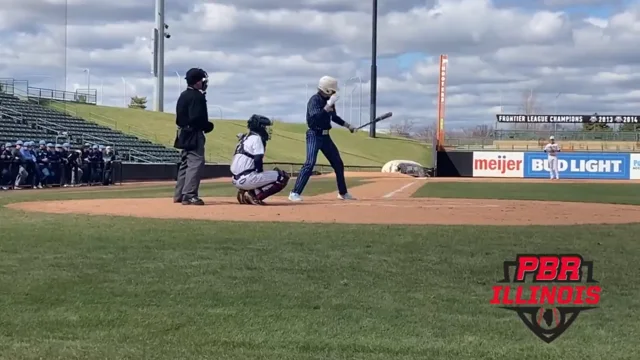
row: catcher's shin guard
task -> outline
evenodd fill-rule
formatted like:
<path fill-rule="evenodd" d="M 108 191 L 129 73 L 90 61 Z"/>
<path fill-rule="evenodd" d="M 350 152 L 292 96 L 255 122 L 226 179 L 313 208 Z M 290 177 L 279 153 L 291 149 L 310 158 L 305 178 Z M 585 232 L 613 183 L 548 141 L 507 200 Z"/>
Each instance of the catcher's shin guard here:
<path fill-rule="evenodd" d="M 279 174 L 280 172 L 280 178 L 279 176 L 278 182 L 282 184 L 284 189 L 284 187 L 286 187 L 291 176 L 290 174 L 282 170 L 278 169 Z"/>
<path fill-rule="evenodd" d="M 278 179 L 273 183 L 260 188 L 260 192 L 255 195 L 256 199 L 261 201 L 282 191 L 287 185 L 290 178 L 289 174 L 277 168 L 274 168 L 275 171 L 278 171 L 279 175 Z"/>

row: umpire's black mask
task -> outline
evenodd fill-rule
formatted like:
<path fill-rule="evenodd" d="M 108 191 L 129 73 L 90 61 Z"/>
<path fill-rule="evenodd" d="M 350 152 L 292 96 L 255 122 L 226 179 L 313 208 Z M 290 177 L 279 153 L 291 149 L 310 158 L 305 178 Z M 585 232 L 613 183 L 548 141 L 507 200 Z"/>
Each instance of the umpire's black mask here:
<path fill-rule="evenodd" d="M 187 71 L 185 78 L 188 86 L 196 89 L 196 83 L 201 82 L 200 90 L 204 92 L 208 86 L 208 76 L 207 72 L 202 69 L 198 68 L 192 68 Z"/>

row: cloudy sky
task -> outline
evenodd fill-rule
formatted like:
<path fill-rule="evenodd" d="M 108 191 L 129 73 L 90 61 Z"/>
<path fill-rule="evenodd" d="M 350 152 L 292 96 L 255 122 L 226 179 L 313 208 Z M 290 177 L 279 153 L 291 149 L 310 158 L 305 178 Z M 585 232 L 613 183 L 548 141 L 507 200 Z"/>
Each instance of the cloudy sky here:
<path fill-rule="evenodd" d="M 439 0 L 379 0 L 378 77 L 378 113 L 393 111 L 396 120 L 410 119 L 421 124 L 435 123 L 438 64 L 439 54 L 449 54 L 447 122 L 458 124 L 491 123 L 502 107 L 505 113 L 521 111 L 527 95 L 533 93 L 539 111 L 546 113 L 640 113 L 640 2 L 636 0 Z M 200 65 L 210 73 L 211 85 L 208 97 L 213 117 L 221 110 L 225 118 L 246 118 L 254 112 L 290 121 L 303 121 L 306 101 L 322 75 L 333 75 L 341 80 L 342 98 L 338 110 L 345 119 L 356 124 L 368 118 L 371 29 L 371 1 L 317 0 L 166 0 L 166 22 L 172 37 L 166 41 L 165 111 L 173 112 L 186 69 Z M 72 90 L 88 87 L 86 69 L 90 69 L 90 87 L 98 91 L 98 103 L 121 107 L 127 96 L 147 96 L 152 109 L 153 83 L 149 38 L 154 24 L 154 1 L 111 0 L 107 2 L 92 0 L 68 0 L 67 30 L 65 38 L 65 0 L 0 0 L 0 76 L 28 80 L 31 86 Z"/>

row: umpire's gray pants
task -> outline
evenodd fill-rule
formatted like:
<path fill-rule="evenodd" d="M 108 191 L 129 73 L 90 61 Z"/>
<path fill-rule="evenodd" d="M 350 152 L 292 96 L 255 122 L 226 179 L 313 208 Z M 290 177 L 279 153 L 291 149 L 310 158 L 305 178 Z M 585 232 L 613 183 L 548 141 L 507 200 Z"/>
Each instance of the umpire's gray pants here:
<path fill-rule="evenodd" d="M 195 150 L 187 151 L 182 149 L 181 156 L 181 161 L 179 166 L 174 195 L 174 201 L 182 201 L 193 197 L 198 196 L 199 189 L 201 178 L 201 174 L 205 164 L 205 160 L 204 156 L 206 139 L 204 133 L 200 132 L 197 135 L 197 145 Z"/>

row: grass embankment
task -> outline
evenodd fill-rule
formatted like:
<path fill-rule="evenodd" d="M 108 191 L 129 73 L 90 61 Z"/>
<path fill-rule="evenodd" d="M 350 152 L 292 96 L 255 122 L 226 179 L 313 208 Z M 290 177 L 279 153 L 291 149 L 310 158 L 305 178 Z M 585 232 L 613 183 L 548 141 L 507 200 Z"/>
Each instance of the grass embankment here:
<path fill-rule="evenodd" d="M 345 164 L 355 166 L 381 166 L 391 160 L 414 160 L 425 166 L 430 166 L 432 162 L 430 145 L 415 141 L 381 134 L 372 140 L 365 131 L 351 134 L 345 129 L 336 126 L 331 136 L 339 148 Z M 66 104 L 66 109 L 59 103 L 52 103 L 52 107 L 100 124 L 115 129 L 171 147 L 175 137 L 175 115 L 150 111 L 82 104 Z M 306 125 L 277 122 L 273 128 L 272 140 L 269 142 L 266 162 L 284 162 L 303 163 L 306 155 L 305 138 Z M 246 131 L 246 120 L 214 120 L 216 128 L 208 137 L 206 152 L 208 161 L 217 162 L 229 162 L 237 142 L 237 134 Z M 318 164 L 329 164 L 321 153 L 318 158 Z"/>

